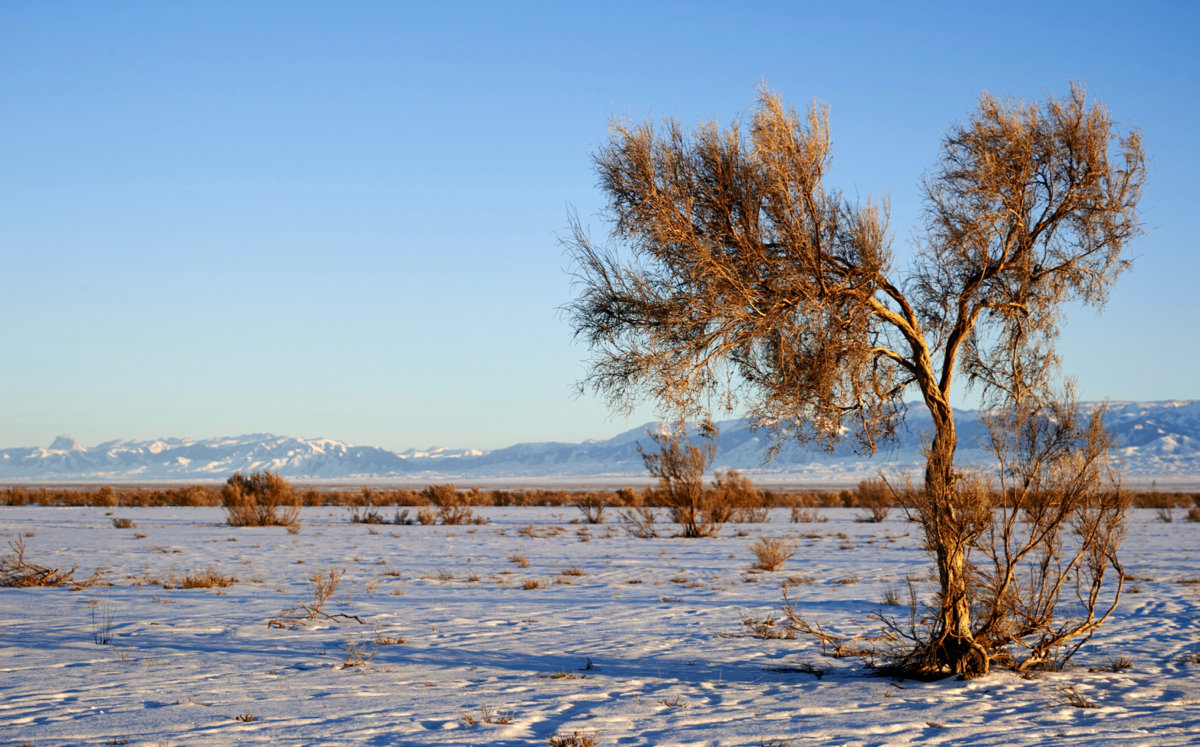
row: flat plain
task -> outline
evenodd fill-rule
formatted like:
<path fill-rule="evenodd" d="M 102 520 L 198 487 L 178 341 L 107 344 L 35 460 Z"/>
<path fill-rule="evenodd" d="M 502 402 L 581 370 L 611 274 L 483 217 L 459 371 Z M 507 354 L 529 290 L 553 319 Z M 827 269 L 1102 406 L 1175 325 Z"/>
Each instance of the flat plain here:
<path fill-rule="evenodd" d="M 870 633 L 872 612 L 905 617 L 905 578 L 928 579 L 931 567 L 915 525 L 894 510 L 883 523 L 859 523 L 856 509 L 820 509 L 820 522 L 790 523 L 787 510 L 773 510 L 767 523 L 725 525 L 716 539 L 634 538 L 611 513 L 608 524 L 586 525 L 573 507 L 476 508 L 486 525 L 356 525 L 345 507 L 304 508 L 297 535 L 278 527 L 229 527 L 218 508 L 68 508 L 0 507 L 0 539 L 24 542 L 27 561 L 64 570 L 78 564 L 77 580 L 103 568 L 101 584 L 83 587 L 0 588 L 0 742 L 7 744 L 230 745 L 234 744 L 497 745 L 576 744 L 614 745 L 1193 744 L 1200 734 L 1200 524 L 1164 520 L 1152 509 L 1133 509 L 1122 559 L 1128 579 L 1121 608 L 1064 670 L 1023 676 L 1001 670 L 973 680 L 899 681 L 876 676 L 859 660 L 828 657 L 815 640 L 776 638 L 784 589 L 806 618 L 840 633 Z M 751 545 L 762 536 L 795 542 L 795 553 L 779 572 L 752 571 Z M 332 573 L 340 583 L 316 614 L 313 577 Z"/>

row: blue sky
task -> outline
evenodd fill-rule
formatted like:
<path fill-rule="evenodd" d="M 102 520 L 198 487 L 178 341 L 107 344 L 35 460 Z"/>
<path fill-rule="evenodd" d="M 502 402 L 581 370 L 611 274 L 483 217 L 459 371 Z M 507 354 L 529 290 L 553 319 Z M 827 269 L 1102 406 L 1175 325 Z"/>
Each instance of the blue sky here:
<path fill-rule="evenodd" d="M 830 105 L 835 164 L 828 184 L 853 196 L 890 196 L 896 252 L 905 257 L 919 212 L 917 186 L 949 125 L 964 120 L 982 91 L 1038 101 L 1080 80 L 1126 125 L 1141 127 L 1152 163 L 1141 212 L 1149 233 L 1135 245 L 1136 267 L 1119 281 L 1103 314 L 1075 312 L 1063 329 L 1060 349 L 1084 399 L 1200 398 L 1200 325 L 1193 311 L 1200 231 L 1197 144 L 1200 7 L 1190 2 L 942 3 L 753 3 L 45 2 L 6 0 L 0 14 L 0 446 L 45 445 L 64 432 L 89 445 L 113 438 L 202 437 L 257 432 L 332 438 L 399 449 L 437 444 L 491 448 L 522 441 L 603 438 L 652 418 L 649 407 L 615 420 L 600 400 L 573 395 L 585 355 L 556 309 L 571 298 L 569 265 L 558 242 L 572 204 L 597 234 L 603 231 L 590 153 L 604 141 L 610 116 L 730 121 L 748 112 L 763 80 L 799 108 L 816 98 Z"/>

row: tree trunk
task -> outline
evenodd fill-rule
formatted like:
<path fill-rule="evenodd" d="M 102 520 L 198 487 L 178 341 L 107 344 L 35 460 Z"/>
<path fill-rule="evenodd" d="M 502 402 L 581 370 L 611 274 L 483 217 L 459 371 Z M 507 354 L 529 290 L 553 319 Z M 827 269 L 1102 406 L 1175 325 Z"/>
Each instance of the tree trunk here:
<path fill-rule="evenodd" d="M 964 676 L 978 676 L 988 672 L 988 657 L 985 649 L 975 641 L 972 633 L 970 597 L 968 592 L 969 572 L 967 551 L 972 532 L 971 517 L 974 512 L 964 504 L 965 497 L 956 484 L 954 462 L 957 440 L 952 411 L 949 406 L 931 408 L 935 430 L 925 474 L 926 497 L 922 517 L 927 539 L 934 548 L 940 583 L 938 618 L 929 654 L 933 664 Z"/>

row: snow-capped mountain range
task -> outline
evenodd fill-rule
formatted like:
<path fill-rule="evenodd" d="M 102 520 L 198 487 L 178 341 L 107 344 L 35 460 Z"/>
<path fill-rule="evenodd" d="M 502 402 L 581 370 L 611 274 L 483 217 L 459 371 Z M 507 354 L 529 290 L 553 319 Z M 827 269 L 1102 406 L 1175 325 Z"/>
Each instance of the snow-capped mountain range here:
<path fill-rule="evenodd" d="M 223 480 L 236 471 L 273 470 L 293 480 L 382 482 L 524 480 L 645 479 L 637 444 L 651 445 L 644 426 L 601 441 L 524 443 L 494 450 L 436 448 L 398 452 L 326 439 L 302 439 L 266 434 L 199 440 L 172 438 L 149 441 L 111 441 L 87 448 L 68 436 L 60 436 L 50 446 L 0 449 L 0 481 L 11 483 L 77 481 L 192 481 Z M 898 442 L 869 459 L 855 455 L 847 443 L 831 453 L 789 445 L 772 461 L 764 465 L 768 436 L 751 430 L 745 419 L 720 422 L 720 441 L 714 467 L 743 469 L 758 480 L 804 484 L 850 483 L 886 471 L 918 471 L 923 464 L 920 435 L 929 431 L 929 416 L 923 407 L 912 406 Z M 1200 400 L 1110 404 L 1108 425 L 1115 434 L 1127 481 L 1145 486 L 1156 480 L 1161 488 L 1200 489 Z M 984 432 L 976 410 L 956 411 L 961 461 L 983 463 L 988 459 L 975 440 Z"/>

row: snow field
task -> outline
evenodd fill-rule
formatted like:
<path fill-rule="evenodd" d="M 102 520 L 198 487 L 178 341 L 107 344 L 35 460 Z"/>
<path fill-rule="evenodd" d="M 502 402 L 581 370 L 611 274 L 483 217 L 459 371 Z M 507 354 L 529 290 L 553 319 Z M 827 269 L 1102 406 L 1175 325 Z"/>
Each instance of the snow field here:
<path fill-rule="evenodd" d="M 544 745 L 554 735 L 595 735 L 596 745 L 1191 744 L 1200 737 L 1200 525 L 1156 522 L 1153 510 L 1134 510 L 1122 559 L 1131 578 L 1119 612 L 1063 671 L 1026 679 L 1001 671 L 972 681 L 898 682 L 873 676 L 857 661 L 825 657 L 816 641 L 755 638 L 741 620 L 779 618 L 783 583 L 805 618 L 841 632 L 866 630 L 871 612 L 905 613 L 881 601 L 908 576 L 927 577 L 930 567 L 916 529 L 896 511 L 882 524 L 857 523 L 858 511 L 823 509 L 824 523 L 790 524 L 786 510 L 773 512 L 768 524 L 725 525 L 717 539 L 633 538 L 610 513 L 608 526 L 574 524 L 582 515 L 573 508 L 477 508 L 490 523 L 477 526 L 352 525 L 347 508 L 305 508 L 299 535 L 279 527 L 232 528 L 214 508 L 76 508 L 6 507 L 0 510 L 0 538 L 25 537 L 29 561 L 56 567 L 80 566 L 80 578 L 103 565 L 107 584 L 76 591 L 64 588 L 0 589 L 0 742 L 11 744 L 219 745 L 223 744 Z M 364 621 L 318 619 L 290 630 L 267 624 L 313 598 L 309 575 L 329 567 L 346 571 L 325 612 L 358 616 Z M 751 572 L 751 544 L 760 536 L 793 539 L 796 552 L 780 572 Z M 163 588 L 208 568 L 239 580 L 224 588 Z M 134 529 L 113 528 L 116 517 L 132 519 Z"/>

